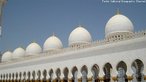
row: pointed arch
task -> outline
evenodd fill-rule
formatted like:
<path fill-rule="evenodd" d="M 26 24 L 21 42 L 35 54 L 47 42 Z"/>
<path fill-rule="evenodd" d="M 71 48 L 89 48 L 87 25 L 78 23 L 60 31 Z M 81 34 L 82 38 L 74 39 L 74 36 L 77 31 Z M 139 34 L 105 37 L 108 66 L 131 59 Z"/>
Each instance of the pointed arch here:
<path fill-rule="evenodd" d="M 15 79 L 17 82 L 18 78 L 18 72 L 16 72 L 15 75 L 16 75 L 16 79 Z"/>
<path fill-rule="evenodd" d="M 9 73 L 9 82 L 11 78 L 11 73 Z"/>
<path fill-rule="evenodd" d="M 38 76 L 37 80 L 40 82 L 41 78 L 41 71 L 39 69 L 37 72 L 37 76 Z"/>
<path fill-rule="evenodd" d="M 118 76 L 118 80 L 128 82 L 127 75 L 126 74 L 127 70 L 127 66 L 125 62 L 124 61 L 120 61 L 117 65 L 117 69 L 118 73 L 117 78 Z"/>
<path fill-rule="evenodd" d="M 61 73 L 61 71 L 58 67 L 56 71 L 56 77 L 57 75 L 56 81 L 59 82 L 61 81 L 60 77 Z"/>
<path fill-rule="evenodd" d="M 112 65 L 110 63 L 106 63 L 103 68 L 104 74 L 105 74 L 104 77 L 104 82 L 110 82 L 111 78 L 111 73 Z"/>
<path fill-rule="evenodd" d="M 63 71 L 64 75 L 64 80 L 63 78 L 64 82 L 68 82 L 68 75 L 69 71 L 67 67 L 65 67 Z"/>
<path fill-rule="evenodd" d="M 47 70 L 45 68 L 43 71 L 43 82 L 46 82 L 47 78 Z"/>
<path fill-rule="evenodd" d="M 22 73 L 20 71 L 19 73 L 19 82 L 20 82 L 22 77 Z"/>
<path fill-rule="evenodd" d="M 26 78 L 26 72 L 23 73 L 23 78 L 25 79 L 23 79 L 25 82 Z"/>
<path fill-rule="evenodd" d="M 27 81 L 30 82 L 30 80 L 31 74 L 29 70 L 27 73 L 27 77 L 28 77 Z"/>
<path fill-rule="evenodd" d="M 54 75 L 53 69 L 50 69 L 49 73 L 50 79 L 49 77 L 49 82 L 53 82 L 53 73 Z"/>
<path fill-rule="evenodd" d="M 87 82 L 88 78 L 87 79 L 88 69 L 86 65 L 85 65 L 83 66 L 82 66 L 81 70 L 82 78 L 82 82 Z"/>
<path fill-rule="evenodd" d="M 78 80 L 77 76 L 78 72 L 78 70 L 76 66 L 74 66 L 71 71 L 72 71 L 72 76 L 73 74 L 72 81 L 73 82 L 77 82 Z"/>
<path fill-rule="evenodd" d="M 126 73 L 127 69 L 127 66 L 125 62 L 124 61 L 120 61 L 117 65 L 116 67 L 118 71 L 118 68 L 123 68 Z"/>
<path fill-rule="evenodd" d="M 13 72 L 12 75 L 12 80 L 14 81 L 15 74 Z"/>
<path fill-rule="evenodd" d="M 32 80 L 35 81 L 36 73 L 33 69 L 32 76 Z"/>
<path fill-rule="evenodd" d="M 8 72 L 6 75 L 6 81 L 8 81 Z"/>
<path fill-rule="evenodd" d="M 2 78 L 2 73 L 0 77 L 1 77 L 1 81 L 3 77 Z"/>
<path fill-rule="evenodd" d="M 92 82 L 99 82 L 98 73 L 99 75 L 99 66 L 96 64 L 94 64 L 91 69 L 91 71 L 93 75 Z"/>
<path fill-rule="evenodd" d="M 5 74 L 3 74 L 3 78 L 5 81 Z"/>
<path fill-rule="evenodd" d="M 144 66 L 143 62 L 139 59 L 135 59 L 137 60 L 134 60 L 131 66 L 132 69 L 134 73 L 133 76 L 135 79 L 132 80 L 136 81 L 140 81 L 140 82 L 144 80 L 143 77 L 144 79 L 143 69 L 144 71 Z"/>

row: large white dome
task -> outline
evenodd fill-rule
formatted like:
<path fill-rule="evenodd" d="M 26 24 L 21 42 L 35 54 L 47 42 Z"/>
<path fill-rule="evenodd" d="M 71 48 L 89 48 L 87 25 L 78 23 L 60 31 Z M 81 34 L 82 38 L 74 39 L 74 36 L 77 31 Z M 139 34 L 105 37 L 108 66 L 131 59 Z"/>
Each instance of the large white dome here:
<path fill-rule="evenodd" d="M 78 43 L 76 44 L 81 43 L 90 43 L 92 40 L 92 38 L 90 34 L 84 27 L 80 26 L 78 27 L 71 32 L 69 38 L 69 46 L 73 45 L 71 44 L 75 44 Z"/>
<path fill-rule="evenodd" d="M 63 47 L 62 43 L 60 39 L 54 35 L 50 37 L 45 41 L 45 42 L 43 47 L 44 51 L 57 49 L 61 49 Z"/>
<path fill-rule="evenodd" d="M 133 32 L 134 28 L 133 24 L 132 23 L 129 18 L 125 16 L 120 14 L 116 14 L 116 15 L 110 18 L 106 25 L 105 30 L 105 34 L 106 36 L 112 33 L 121 32 Z"/>
<path fill-rule="evenodd" d="M 13 52 L 12 58 L 16 59 L 14 58 L 20 58 L 25 56 L 25 50 L 21 47 L 16 48 Z"/>
<path fill-rule="evenodd" d="M 12 59 L 12 52 L 8 51 L 6 51 L 2 56 L 2 60 L 1 58 L 2 62 L 9 61 Z"/>
<path fill-rule="evenodd" d="M 26 49 L 27 56 L 28 55 L 35 55 L 42 52 L 42 49 L 39 44 L 38 44 L 34 42 L 30 44 L 29 44 Z"/>

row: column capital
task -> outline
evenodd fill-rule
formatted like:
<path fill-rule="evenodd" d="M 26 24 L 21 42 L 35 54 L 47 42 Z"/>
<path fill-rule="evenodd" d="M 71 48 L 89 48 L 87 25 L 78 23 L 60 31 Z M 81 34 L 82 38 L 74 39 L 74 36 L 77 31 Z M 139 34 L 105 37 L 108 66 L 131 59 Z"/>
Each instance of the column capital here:
<path fill-rule="evenodd" d="M 127 78 L 130 82 L 133 78 L 132 76 L 127 76 Z"/>
<path fill-rule="evenodd" d="M 104 77 L 99 77 L 100 82 L 101 81 L 104 81 Z"/>
<path fill-rule="evenodd" d="M 144 80 L 146 80 L 146 74 L 144 77 Z"/>
<path fill-rule="evenodd" d="M 113 76 L 112 79 L 113 81 L 117 81 L 117 76 Z"/>

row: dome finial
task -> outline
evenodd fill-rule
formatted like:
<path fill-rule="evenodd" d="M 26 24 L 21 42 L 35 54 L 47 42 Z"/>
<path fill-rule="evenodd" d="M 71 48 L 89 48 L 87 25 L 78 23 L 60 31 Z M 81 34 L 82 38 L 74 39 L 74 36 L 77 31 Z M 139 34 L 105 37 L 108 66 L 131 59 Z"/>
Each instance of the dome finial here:
<path fill-rule="evenodd" d="M 55 33 L 53 31 L 53 36 L 55 36 Z"/>
<path fill-rule="evenodd" d="M 19 48 L 23 48 L 24 50 L 24 46 L 22 45 L 20 45 Z"/>
<path fill-rule="evenodd" d="M 79 23 L 78 27 L 82 27 L 81 23 L 80 25 Z"/>
<path fill-rule="evenodd" d="M 121 14 L 120 10 L 118 8 L 116 11 L 116 15 Z"/>
<path fill-rule="evenodd" d="M 36 43 L 36 41 L 34 40 L 32 40 L 31 43 Z"/>
<path fill-rule="evenodd" d="M 82 27 L 81 23 L 82 22 L 78 21 L 78 27 Z"/>

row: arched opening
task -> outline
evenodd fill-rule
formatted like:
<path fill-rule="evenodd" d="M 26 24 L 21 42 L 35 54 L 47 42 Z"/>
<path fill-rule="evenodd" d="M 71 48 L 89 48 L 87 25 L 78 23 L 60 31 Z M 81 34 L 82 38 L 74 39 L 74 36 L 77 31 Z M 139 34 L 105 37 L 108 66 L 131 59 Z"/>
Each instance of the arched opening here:
<path fill-rule="evenodd" d="M 118 75 L 117 76 L 118 82 L 128 82 L 127 75 L 126 76 L 127 67 L 126 63 L 122 61 L 120 61 L 117 66 Z"/>
<path fill-rule="evenodd" d="M 34 70 L 32 73 L 32 82 L 35 82 L 35 74 L 36 74 Z"/>
<path fill-rule="evenodd" d="M 5 82 L 5 74 L 3 74 L 3 76 L 4 82 Z"/>
<path fill-rule="evenodd" d="M 31 74 L 29 70 L 27 74 L 28 77 L 27 82 L 30 82 L 31 81 L 30 76 L 31 78 Z"/>
<path fill-rule="evenodd" d="M 16 77 L 15 82 L 18 82 L 18 73 L 16 71 Z"/>
<path fill-rule="evenodd" d="M 26 72 L 24 72 L 23 75 L 23 81 L 25 82 L 26 80 Z"/>
<path fill-rule="evenodd" d="M 99 72 L 99 67 L 96 63 L 95 66 L 94 64 L 91 70 L 91 71 L 93 75 L 92 82 L 99 82 L 98 76 Z"/>
<path fill-rule="evenodd" d="M 5 81 L 7 82 L 8 80 L 8 76 L 9 75 L 5 74 Z"/>
<path fill-rule="evenodd" d="M 22 74 L 20 71 L 19 76 L 19 82 L 21 82 Z"/>
<path fill-rule="evenodd" d="M 88 72 L 87 66 L 84 65 L 81 69 L 82 77 L 82 82 L 87 82 L 88 80 L 87 76 Z"/>
<path fill-rule="evenodd" d="M 67 67 L 66 67 L 63 72 L 64 73 L 64 77 L 63 82 L 68 82 L 68 75 L 69 71 Z"/>
<path fill-rule="evenodd" d="M 8 82 L 8 74 L 6 74 L 6 82 Z"/>
<path fill-rule="evenodd" d="M 112 67 L 110 63 L 106 63 L 104 66 L 103 71 L 104 69 L 104 75 L 105 73 L 104 78 L 104 82 L 110 82 L 111 78 L 111 71 Z"/>
<path fill-rule="evenodd" d="M 43 74 L 43 82 L 47 82 L 47 71 L 48 70 L 44 69 Z"/>
<path fill-rule="evenodd" d="M 14 79 L 15 76 L 13 72 L 12 75 L 12 82 L 16 81 Z"/>
<path fill-rule="evenodd" d="M 9 73 L 9 82 L 11 81 L 11 73 Z"/>
<path fill-rule="evenodd" d="M 37 81 L 40 82 L 41 82 L 41 72 L 42 71 L 38 70 L 37 75 L 38 76 Z"/>
<path fill-rule="evenodd" d="M 144 68 L 144 65 L 142 61 L 138 59 L 136 59 L 132 64 L 132 66 L 131 66 L 134 73 L 133 75 L 134 79 L 133 77 L 133 82 L 143 82 L 144 80 L 144 76 L 143 72 Z"/>
<path fill-rule="evenodd" d="M 3 80 L 2 75 L 1 73 L 1 77 L 0 75 L 1 79 L 0 80 L 2 82 L 2 78 Z"/>
<path fill-rule="evenodd" d="M 50 75 L 49 82 L 53 82 L 53 72 L 52 68 L 49 72 L 49 77 Z"/>
<path fill-rule="evenodd" d="M 72 73 L 73 77 L 72 78 L 72 82 L 78 82 L 77 73 L 78 75 L 78 70 L 76 66 L 74 68 L 73 66 Z"/>
<path fill-rule="evenodd" d="M 56 74 L 57 78 L 56 77 L 56 82 L 61 82 L 60 76 L 61 74 L 61 72 L 59 68 L 56 70 Z"/>

